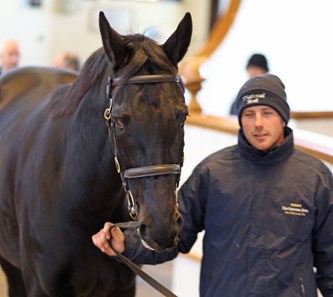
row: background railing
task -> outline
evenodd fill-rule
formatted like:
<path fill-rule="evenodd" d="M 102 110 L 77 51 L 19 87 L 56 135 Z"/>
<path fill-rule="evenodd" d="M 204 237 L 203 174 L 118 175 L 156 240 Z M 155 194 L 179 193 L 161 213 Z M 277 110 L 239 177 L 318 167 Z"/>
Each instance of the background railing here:
<path fill-rule="evenodd" d="M 192 113 L 187 120 L 187 125 L 210 129 L 227 133 L 234 135 L 238 133 L 239 126 L 237 121 L 234 117 L 233 119 L 219 117 L 200 114 L 196 113 Z M 329 143 L 326 142 L 322 143 L 322 135 L 315 135 L 315 139 L 310 139 L 299 137 L 297 137 L 297 134 L 305 135 L 307 131 L 296 130 L 295 145 L 298 148 L 328 163 L 333 164 L 333 148 L 328 145 L 333 140 L 325 138 Z M 333 112 L 321 113 L 315 112 L 313 113 L 309 112 L 304 113 L 293 113 L 293 115 L 296 115 L 296 119 L 320 119 L 324 116 L 325 120 L 327 116 L 331 116 L 333 119 Z M 323 126 L 322 129 L 326 128 L 328 126 Z"/>

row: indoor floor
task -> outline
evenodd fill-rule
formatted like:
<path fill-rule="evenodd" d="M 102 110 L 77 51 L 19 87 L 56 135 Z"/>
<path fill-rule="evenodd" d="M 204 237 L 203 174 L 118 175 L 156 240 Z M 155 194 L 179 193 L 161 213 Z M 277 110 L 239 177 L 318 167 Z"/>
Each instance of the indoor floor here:
<path fill-rule="evenodd" d="M 171 274 L 172 262 L 166 263 L 154 266 L 149 265 L 145 265 L 144 268 L 145 272 L 146 272 L 169 289 L 171 288 Z M 158 297 L 163 295 L 158 292 L 143 280 L 139 277 L 137 277 L 137 292 L 136 297 Z M 0 297 L 8 297 L 7 292 L 7 286 L 5 277 L 2 270 L 0 268 Z"/>

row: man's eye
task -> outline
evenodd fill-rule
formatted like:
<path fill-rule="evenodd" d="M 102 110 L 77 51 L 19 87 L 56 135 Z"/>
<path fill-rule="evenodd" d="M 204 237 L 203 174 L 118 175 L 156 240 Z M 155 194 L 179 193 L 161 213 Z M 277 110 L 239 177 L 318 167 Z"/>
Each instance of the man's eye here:
<path fill-rule="evenodd" d="M 246 117 L 250 117 L 254 114 L 250 113 L 244 113 L 244 116 Z"/>

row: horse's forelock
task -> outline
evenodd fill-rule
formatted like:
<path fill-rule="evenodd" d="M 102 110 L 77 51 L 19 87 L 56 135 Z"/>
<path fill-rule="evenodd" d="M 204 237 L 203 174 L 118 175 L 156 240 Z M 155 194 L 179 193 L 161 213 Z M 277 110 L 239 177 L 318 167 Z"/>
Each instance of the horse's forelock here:
<path fill-rule="evenodd" d="M 152 66 L 161 71 L 166 71 L 164 72 L 175 74 L 177 70 L 167 57 L 162 47 L 153 40 L 143 35 L 136 34 L 128 37 L 128 44 L 133 50 L 133 56 L 130 57 L 130 63 L 120 70 L 118 74 L 121 77 L 126 79 L 133 76 L 137 74 L 139 70 L 143 69 L 147 66 L 151 68 Z M 148 71 L 149 73 L 149 69 L 145 69 Z"/>
<path fill-rule="evenodd" d="M 177 72 L 177 69 L 171 62 L 168 58 L 163 49 L 160 45 L 156 44 L 156 42 L 150 39 L 146 39 L 148 40 L 142 44 L 142 48 L 145 53 L 147 56 L 147 60 L 149 60 L 149 62 L 153 64 L 161 70 L 164 71 L 174 74 Z"/>

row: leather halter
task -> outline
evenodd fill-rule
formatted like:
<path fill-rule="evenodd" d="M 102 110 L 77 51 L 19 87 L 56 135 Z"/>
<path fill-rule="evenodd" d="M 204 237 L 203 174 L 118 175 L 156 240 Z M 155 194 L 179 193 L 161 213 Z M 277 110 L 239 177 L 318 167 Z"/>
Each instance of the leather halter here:
<path fill-rule="evenodd" d="M 185 91 L 184 84 L 180 76 L 168 75 L 139 75 L 127 79 L 119 78 L 111 79 L 109 76 L 106 91 L 106 96 L 110 103 L 109 107 L 105 110 L 104 115 L 108 129 L 110 138 L 114 148 L 114 160 L 117 171 L 121 178 L 123 187 L 127 197 L 129 214 L 133 219 L 138 220 L 138 215 L 136 205 L 132 194 L 127 184 L 126 179 L 142 178 L 146 177 L 162 175 L 168 175 L 173 174 L 178 175 L 177 182 L 177 187 L 179 182 L 181 170 L 181 164 L 165 164 L 146 166 L 133 168 L 129 168 L 122 172 L 120 163 L 118 157 L 118 152 L 115 131 L 115 123 L 112 114 L 112 106 L 113 102 L 112 93 L 113 87 L 131 84 L 161 83 L 167 83 L 165 82 L 175 83 L 180 86 L 183 92 Z"/>
<path fill-rule="evenodd" d="M 126 79 L 120 78 L 116 78 L 111 81 L 111 83 L 110 87 L 123 85 L 130 84 L 136 84 L 155 83 L 163 83 L 170 82 L 177 83 L 181 88 L 184 94 L 185 91 L 185 87 L 183 82 L 180 76 L 168 75 L 138 75 L 140 76 L 136 76 Z"/>

